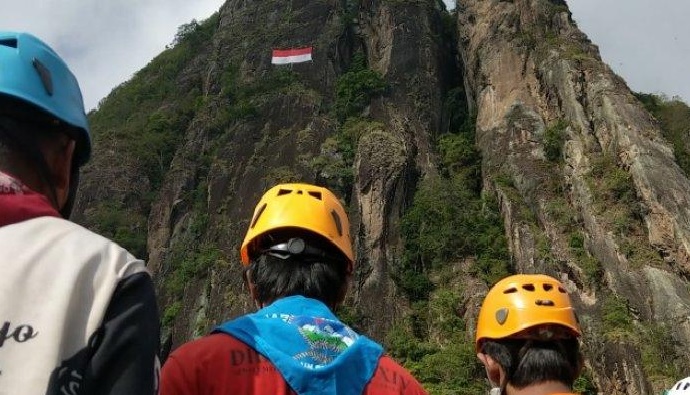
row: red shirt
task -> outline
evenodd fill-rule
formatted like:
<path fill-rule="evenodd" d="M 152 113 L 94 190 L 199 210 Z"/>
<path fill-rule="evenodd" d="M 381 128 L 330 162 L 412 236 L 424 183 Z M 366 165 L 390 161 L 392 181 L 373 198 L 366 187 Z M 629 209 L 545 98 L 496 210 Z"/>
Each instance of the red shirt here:
<path fill-rule="evenodd" d="M 271 395 L 294 395 L 294 393 L 271 362 L 244 343 L 227 334 L 213 334 L 181 346 L 172 353 L 163 367 L 161 374 L 161 395 L 228 395 L 232 394 Z M 375 374 L 365 388 L 364 395 L 427 395 L 426 391 L 421 386 L 409 373 L 388 356 L 381 356 Z"/>

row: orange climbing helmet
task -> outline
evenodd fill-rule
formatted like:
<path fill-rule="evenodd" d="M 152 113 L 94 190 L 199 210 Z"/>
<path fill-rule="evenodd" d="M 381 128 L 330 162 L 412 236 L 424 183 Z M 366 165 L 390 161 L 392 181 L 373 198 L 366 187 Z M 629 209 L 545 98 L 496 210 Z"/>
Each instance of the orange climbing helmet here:
<path fill-rule="evenodd" d="M 321 236 L 344 255 L 348 262 L 348 272 L 352 271 L 354 257 L 349 230 L 349 220 L 342 205 L 336 196 L 326 188 L 308 184 L 292 183 L 294 184 L 280 184 L 270 189 L 264 194 L 256 207 L 249 227 L 240 249 L 241 262 L 246 266 L 262 247 L 260 242 L 263 236 L 269 233 L 290 228 L 295 228 L 312 232 Z M 286 253 L 296 245 L 304 249 L 304 241 L 299 243 L 283 243 L 283 247 Z"/>
<path fill-rule="evenodd" d="M 480 352 L 482 341 L 487 339 L 524 338 L 554 339 L 566 337 L 579 337 L 581 332 L 575 312 L 567 292 L 559 281 L 547 275 L 535 274 L 520 274 L 507 277 L 501 280 L 490 289 L 484 300 L 478 316 L 475 342 L 476 350 Z M 561 330 L 554 332 L 553 327 Z M 529 329 L 538 329 L 536 333 Z"/>

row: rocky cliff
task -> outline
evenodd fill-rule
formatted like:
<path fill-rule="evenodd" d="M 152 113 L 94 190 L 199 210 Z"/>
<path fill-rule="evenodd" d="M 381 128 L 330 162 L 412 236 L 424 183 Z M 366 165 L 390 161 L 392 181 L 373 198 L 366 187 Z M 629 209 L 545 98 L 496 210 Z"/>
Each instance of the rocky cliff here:
<path fill-rule="evenodd" d="M 243 288 L 237 250 L 253 207 L 262 192 L 278 181 L 311 181 L 333 188 L 348 205 L 357 252 L 356 274 L 348 301 L 340 313 L 354 325 L 383 343 L 435 393 L 476 394 L 484 385 L 471 348 L 472 322 L 484 292 L 494 279 L 511 272 L 546 272 L 562 279 L 574 296 L 585 331 L 586 373 L 577 385 L 582 393 L 652 394 L 671 384 L 690 364 L 681 346 L 690 342 L 690 205 L 690 180 L 677 164 L 673 148 L 654 119 L 620 79 L 600 59 L 597 48 L 577 28 L 564 2 L 555 0 L 461 0 L 451 15 L 438 0 L 318 0 L 266 1 L 228 0 L 211 19 L 182 26 L 172 46 L 105 99 L 91 117 L 95 138 L 94 159 L 85 171 L 75 219 L 113 238 L 148 259 L 160 296 L 166 346 L 172 347 L 206 332 L 216 324 L 253 308 Z M 313 45 L 313 61 L 289 66 L 270 65 L 270 49 Z"/>

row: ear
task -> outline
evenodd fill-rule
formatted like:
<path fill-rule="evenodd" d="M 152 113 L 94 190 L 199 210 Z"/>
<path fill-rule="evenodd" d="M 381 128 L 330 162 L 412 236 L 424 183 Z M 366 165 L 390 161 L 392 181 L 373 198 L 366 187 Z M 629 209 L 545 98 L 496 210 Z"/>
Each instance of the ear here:
<path fill-rule="evenodd" d="M 59 146 L 54 149 L 44 150 L 44 155 L 47 164 L 51 172 L 51 175 L 56 194 L 57 201 L 59 210 L 64 206 L 68 199 L 71 177 L 73 156 L 76 146 L 76 142 L 70 139 L 60 140 Z"/>
<path fill-rule="evenodd" d="M 484 366 L 486 371 L 487 377 L 493 386 L 498 387 L 502 381 L 502 371 L 500 365 L 490 356 L 488 354 L 478 353 L 477 358 L 481 361 Z"/>

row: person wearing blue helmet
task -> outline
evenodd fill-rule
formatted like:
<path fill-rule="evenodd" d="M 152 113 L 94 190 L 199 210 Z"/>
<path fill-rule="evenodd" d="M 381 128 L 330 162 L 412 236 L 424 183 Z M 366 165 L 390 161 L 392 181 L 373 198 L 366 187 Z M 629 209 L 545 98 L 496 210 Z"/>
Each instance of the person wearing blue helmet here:
<path fill-rule="evenodd" d="M 90 131 L 77 80 L 62 59 L 46 44 L 30 34 L 0 31 L 0 257 L 0 393 L 39 394 L 156 394 L 158 386 L 159 318 L 152 279 L 141 261 L 113 242 L 68 220 L 77 189 L 80 168 L 88 161 L 91 153 Z"/>

